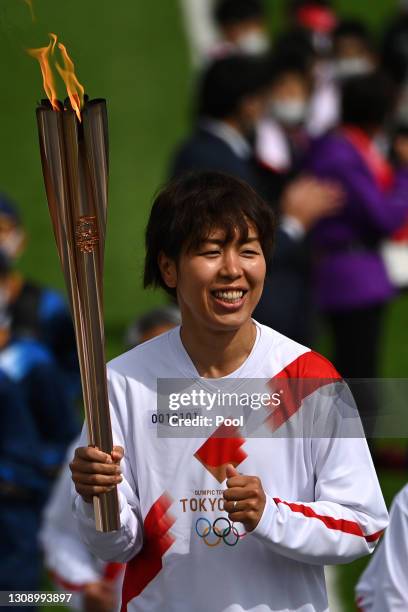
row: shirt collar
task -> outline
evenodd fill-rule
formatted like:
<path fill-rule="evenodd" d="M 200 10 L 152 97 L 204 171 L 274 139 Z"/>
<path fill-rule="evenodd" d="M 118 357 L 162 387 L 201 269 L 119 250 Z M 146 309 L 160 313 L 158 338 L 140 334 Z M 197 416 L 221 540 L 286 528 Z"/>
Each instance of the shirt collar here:
<path fill-rule="evenodd" d="M 252 153 L 250 145 L 243 135 L 240 132 L 230 125 L 222 121 L 207 118 L 200 121 L 200 127 L 219 138 L 228 145 L 237 156 L 243 159 L 247 159 L 250 158 Z"/>

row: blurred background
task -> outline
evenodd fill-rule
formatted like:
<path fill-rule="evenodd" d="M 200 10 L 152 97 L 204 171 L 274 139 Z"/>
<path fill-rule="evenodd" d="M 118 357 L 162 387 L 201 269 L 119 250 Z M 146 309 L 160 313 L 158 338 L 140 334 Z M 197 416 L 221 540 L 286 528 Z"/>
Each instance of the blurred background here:
<path fill-rule="evenodd" d="M 106 98 L 108 107 L 110 148 L 110 180 L 105 272 L 105 315 L 108 359 L 125 350 L 125 330 L 142 314 L 166 302 L 162 292 L 142 290 L 143 241 L 144 228 L 154 195 L 169 176 L 175 148 L 190 132 L 193 121 L 197 73 L 210 61 L 225 54 L 213 38 L 217 28 L 210 18 L 213 3 L 202 0 L 159 1 L 123 0 L 115 3 L 105 0 L 58 2 L 50 0 L 33 0 L 32 7 L 35 19 L 31 18 L 29 3 L 22 0 L 0 0 L 0 51 L 2 74 L 0 93 L 0 131 L 1 135 L 0 192 L 17 203 L 28 239 L 16 265 L 23 276 L 37 283 L 64 293 L 64 286 L 47 207 L 40 161 L 35 111 L 37 101 L 44 97 L 39 64 L 26 54 L 25 49 L 48 45 L 48 32 L 55 32 L 66 46 L 75 63 L 76 73 L 88 96 Z M 408 369 L 408 294 L 404 288 L 397 287 L 386 312 L 378 369 L 379 377 L 406 378 Z M 379 63 L 386 28 L 407 8 L 406 3 L 393 0 L 338 0 L 329 4 L 338 24 L 343 20 L 357 22 L 367 29 L 372 51 Z M 337 569 L 330 579 L 338 610 L 354 610 L 354 587 L 367 559 Z M 289 3 L 284 0 L 265 0 L 266 22 L 272 50 L 276 41 L 289 27 Z M 379 474 L 387 504 L 407 480 L 407 469 L 397 461 L 378 462 Z M 322 319 L 312 346 L 331 358 L 333 342 Z M 405 440 L 393 440 L 391 446 L 405 450 Z M 328 61 L 331 52 L 326 49 L 323 54 Z M 405 46 L 408 47 L 408 30 L 405 30 Z"/>

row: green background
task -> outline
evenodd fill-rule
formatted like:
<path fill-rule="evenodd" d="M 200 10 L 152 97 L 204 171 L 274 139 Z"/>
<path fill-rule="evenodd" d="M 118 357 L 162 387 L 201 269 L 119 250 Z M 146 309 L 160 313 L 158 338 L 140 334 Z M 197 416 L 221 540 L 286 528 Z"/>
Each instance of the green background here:
<path fill-rule="evenodd" d="M 69 0 L 33 0 L 36 22 L 32 23 L 27 5 L 21 0 L 0 0 L 0 140 L 1 144 L 0 189 L 10 194 L 21 206 L 30 238 L 29 247 L 21 262 L 21 269 L 33 279 L 61 288 L 63 284 L 46 203 L 40 164 L 35 113 L 36 102 L 43 96 L 39 65 L 25 53 L 24 48 L 44 46 L 48 43 L 47 32 L 55 32 L 66 46 L 76 64 L 77 74 L 90 97 L 105 97 L 108 102 L 110 133 L 110 202 L 106 250 L 105 283 L 105 310 L 108 356 L 112 357 L 121 351 L 124 327 L 138 314 L 165 299 L 159 292 L 142 291 L 143 231 L 153 196 L 166 177 L 169 156 L 174 146 L 187 130 L 190 123 L 190 97 L 193 81 L 179 3 L 175 0 Z M 387 323 L 382 368 L 382 376 L 406 377 L 408 361 L 408 296 L 398 298 L 391 307 Z M 343 0 L 334 3 L 342 15 L 362 17 L 377 34 L 396 6 L 389 0 Z M 352 611 L 352 586 L 366 561 L 362 560 L 341 569 L 343 595 Z M 283 24 L 284 1 L 269 0 L 268 7 L 272 31 L 277 31 Z M 407 477 L 384 474 L 381 479 L 388 502 Z"/>

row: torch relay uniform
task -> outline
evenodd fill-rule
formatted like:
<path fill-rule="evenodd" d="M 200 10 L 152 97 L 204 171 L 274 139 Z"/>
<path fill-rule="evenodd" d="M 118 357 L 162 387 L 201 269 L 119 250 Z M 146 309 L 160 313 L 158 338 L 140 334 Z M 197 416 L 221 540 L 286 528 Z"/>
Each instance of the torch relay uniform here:
<path fill-rule="evenodd" d="M 356 589 L 356 600 L 358 608 L 362 612 L 381 612 L 386 611 L 405 612 L 408 608 L 408 483 L 397 495 L 392 504 L 390 514 L 390 524 L 380 545 L 373 558 L 358 582 Z"/>
<path fill-rule="evenodd" d="M 75 610 L 85 610 L 85 604 L 83 596 L 84 588 L 90 583 L 99 582 L 103 580 L 111 581 L 119 593 L 121 584 L 124 565 L 115 563 L 106 563 L 92 555 L 80 538 L 70 505 L 67 501 L 71 495 L 71 489 L 73 485 L 68 465 L 72 458 L 79 441 L 77 437 L 67 451 L 66 459 L 43 513 L 41 530 L 39 535 L 41 545 L 44 555 L 44 563 L 55 586 L 61 591 L 70 593 L 72 597 L 68 603 L 69 607 Z"/>
<path fill-rule="evenodd" d="M 365 439 L 340 437 L 310 438 L 267 437 L 261 438 L 179 438 L 159 437 L 152 421 L 157 405 L 157 378 L 193 378 L 214 390 L 218 380 L 200 378 L 182 343 L 179 327 L 141 345 L 112 361 L 108 368 L 114 445 L 124 446 L 125 455 L 121 463 L 123 480 L 119 488 L 121 528 L 114 533 L 96 532 L 92 506 L 75 493 L 73 504 L 81 536 L 93 553 L 101 559 L 127 563 L 122 594 L 122 609 L 137 612 L 212 612 L 327 611 L 328 607 L 324 576 L 324 564 L 346 563 L 371 552 L 388 522 L 387 512 Z M 322 357 L 267 327 L 256 323 L 257 338 L 251 353 L 240 368 L 225 378 L 238 388 L 244 378 L 270 379 L 275 376 L 306 377 L 318 369 L 323 377 L 338 376 L 331 364 Z M 268 499 L 261 518 L 254 531 L 246 534 L 242 523 L 231 524 L 223 510 L 223 491 L 225 487 L 225 468 L 231 462 L 241 474 L 259 476 Z M 84 432 L 81 445 L 87 444 Z M 298 409 L 304 411 L 307 402 Z"/>

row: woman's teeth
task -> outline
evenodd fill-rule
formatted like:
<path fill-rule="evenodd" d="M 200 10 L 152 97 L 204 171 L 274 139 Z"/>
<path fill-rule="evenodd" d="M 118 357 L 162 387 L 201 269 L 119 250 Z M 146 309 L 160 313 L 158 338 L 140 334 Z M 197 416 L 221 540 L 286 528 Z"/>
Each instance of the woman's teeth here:
<path fill-rule="evenodd" d="M 241 290 L 239 291 L 215 291 L 214 294 L 216 298 L 221 299 L 224 301 L 231 303 L 237 302 L 241 300 L 244 294 L 245 293 Z"/>

